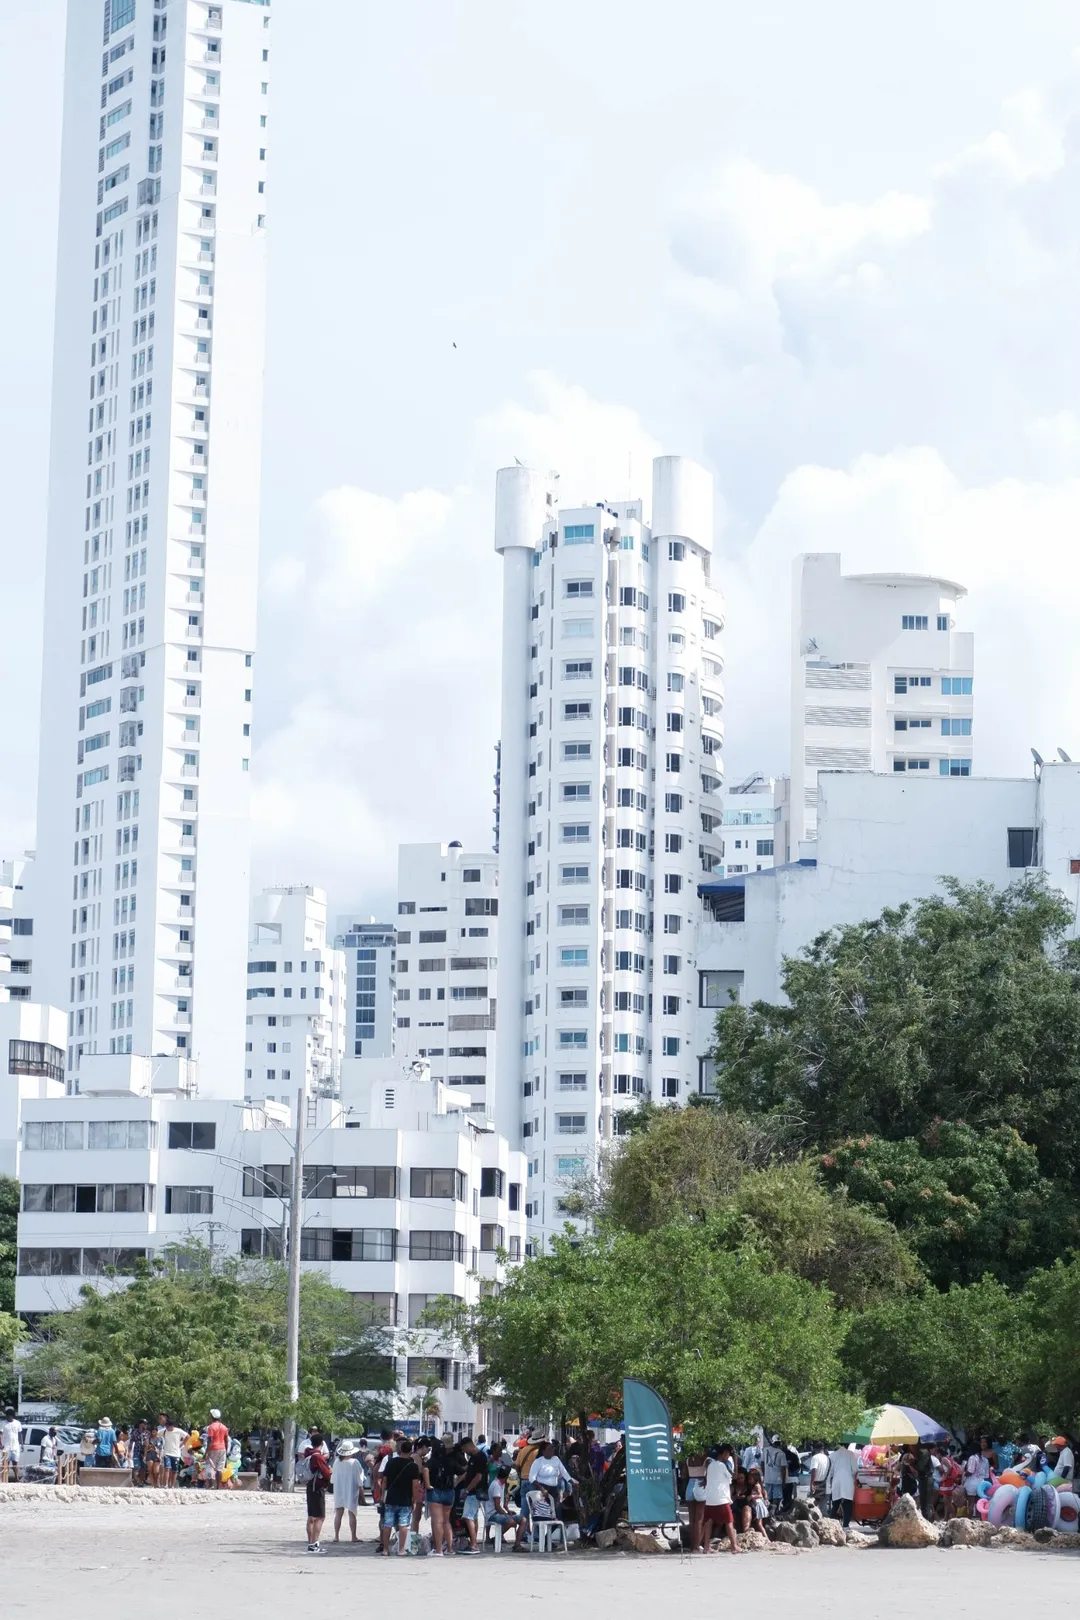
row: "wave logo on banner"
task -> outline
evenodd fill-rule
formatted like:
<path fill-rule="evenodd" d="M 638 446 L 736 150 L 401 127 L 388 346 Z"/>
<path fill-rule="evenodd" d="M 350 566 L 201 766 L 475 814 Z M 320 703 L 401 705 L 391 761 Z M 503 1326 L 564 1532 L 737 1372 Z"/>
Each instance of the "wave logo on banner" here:
<path fill-rule="evenodd" d="M 652 1387 L 628 1377 L 623 1383 L 628 1501 L 628 1519 L 631 1524 L 660 1524 L 673 1522 L 678 1515 L 673 1472 L 673 1442 L 670 1415 L 663 1399 Z"/>

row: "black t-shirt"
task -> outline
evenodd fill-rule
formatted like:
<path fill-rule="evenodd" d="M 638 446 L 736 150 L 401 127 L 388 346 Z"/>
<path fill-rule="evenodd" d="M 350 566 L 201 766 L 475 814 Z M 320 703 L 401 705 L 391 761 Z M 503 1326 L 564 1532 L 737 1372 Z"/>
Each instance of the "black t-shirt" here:
<path fill-rule="evenodd" d="M 481 1452 L 467 1457 L 464 1462 L 464 1474 L 463 1487 L 466 1494 L 482 1495 L 486 1493 L 488 1480 L 488 1468 L 487 1459 Z"/>
<path fill-rule="evenodd" d="M 407 1507 L 412 1505 L 412 1482 L 420 1477 L 419 1469 L 411 1456 L 394 1455 L 388 1459 L 384 1473 L 384 1500 L 386 1504 L 396 1507 Z"/>

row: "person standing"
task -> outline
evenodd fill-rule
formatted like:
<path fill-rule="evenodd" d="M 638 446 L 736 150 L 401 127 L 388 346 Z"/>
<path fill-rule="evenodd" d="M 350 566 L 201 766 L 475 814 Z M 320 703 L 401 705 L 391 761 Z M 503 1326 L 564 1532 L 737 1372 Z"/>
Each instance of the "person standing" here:
<path fill-rule="evenodd" d="M 221 1411 L 215 1407 L 210 1413 L 211 1421 L 207 1429 L 206 1446 L 206 1467 L 205 1474 L 208 1481 L 213 1480 L 219 1490 L 222 1486 L 222 1476 L 225 1468 L 230 1439 L 229 1430 L 221 1420 Z"/>
<path fill-rule="evenodd" d="M 1075 1460 L 1073 1450 L 1067 1437 L 1060 1435 L 1054 1437 L 1050 1444 L 1050 1449 L 1057 1452 L 1052 1464 L 1054 1473 L 1063 1480 L 1068 1481 L 1074 1480 L 1075 1474 Z"/>
<path fill-rule="evenodd" d="M 685 1499 L 688 1508 L 689 1532 L 689 1543 L 691 1554 L 700 1550 L 705 1526 L 704 1516 L 705 1498 L 705 1478 L 709 1459 L 704 1453 L 697 1452 L 687 1455 L 685 1463 L 686 1480 Z"/>
<path fill-rule="evenodd" d="M 96 1431 L 92 1429 L 84 1429 L 80 1437 L 79 1450 L 79 1466 L 89 1468 L 94 1466 L 96 1446 Z"/>
<path fill-rule="evenodd" d="M 357 1508 L 361 1490 L 361 1466 L 356 1447 L 346 1442 L 338 1448 L 332 1468 L 332 1480 L 334 1503 L 334 1541 L 338 1543 L 344 1514 L 348 1512 L 352 1543 L 357 1543 Z"/>
<path fill-rule="evenodd" d="M 464 1489 L 464 1503 L 462 1515 L 469 1538 L 469 1554 L 476 1554 L 479 1550 L 477 1543 L 477 1529 L 481 1502 L 488 1500 L 488 1458 L 471 1439 L 467 1438 L 461 1443 L 465 1456 L 465 1465 L 457 1484 Z"/>
<path fill-rule="evenodd" d="M 117 1466 L 116 1450 L 117 1436 L 110 1419 L 106 1417 L 99 1420 L 95 1452 L 95 1466 L 111 1468 Z"/>
<path fill-rule="evenodd" d="M 989 1460 L 986 1454 L 987 1443 L 984 1439 L 978 1446 L 971 1449 L 964 1465 L 964 1493 L 966 1501 L 966 1512 L 968 1517 L 975 1518 L 975 1504 L 978 1498 L 980 1485 L 990 1478 L 991 1469 Z"/>
<path fill-rule="evenodd" d="M 319 1429 L 312 1429 L 309 1436 L 309 1446 L 306 1453 L 309 1474 L 306 1490 L 308 1554 L 324 1555 L 325 1551 L 321 1544 L 321 1534 L 326 1515 L 326 1489 L 331 1480 L 331 1470 L 323 1448 L 323 1438 Z"/>
<path fill-rule="evenodd" d="M 51 1427 L 41 1441 L 39 1457 L 40 1467 L 49 1473 L 52 1479 L 56 1478 L 58 1465 L 59 1445 L 56 1427 Z"/>
<path fill-rule="evenodd" d="M 160 1483 L 166 1487 L 177 1487 L 182 1448 L 184 1436 L 183 1431 L 166 1416 L 160 1439 L 159 1470 Z"/>
<path fill-rule="evenodd" d="M 733 1467 L 731 1446 L 726 1444 L 711 1453 L 705 1476 L 704 1541 L 702 1552 L 706 1555 L 711 1553 L 713 1526 L 718 1525 L 727 1536 L 732 1554 L 739 1553 L 733 1516 L 732 1499 Z"/>
<path fill-rule="evenodd" d="M 814 1447 L 810 1464 L 810 1492 L 812 1501 L 823 1511 L 826 1498 L 826 1482 L 829 1471 L 829 1455 L 823 1441 L 817 1441 Z"/>
<path fill-rule="evenodd" d="M 8 1406 L 5 1410 L 3 1423 L 0 1427 L 0 1460 L 4 1465 L 6 1477 L 9 1481 L 17 1481 L 19 1477 L 23 1428 L 13 1407 Z"/>
<path fill-rule="evenodd" d="M 384 1554 L 389 1555 L 391 1538 L 396 1529 L 398 1536 L 397 1552 L 399 1556 L 405 1553 L 414 1510 L 414 1486 L 420 1478 L 420 1471 L 414 1458 L 412 1444 L 406 1437 L 399 1440 L 397 1454 L 386 1457 L 383 1472 L 381 1547 Z"/>
<path fill-rule="evenodd" d="M 846 1531 L 851 1524 L 857 1475 L 860 1457 L 854 1447 L 849 1448 L 838 1445 L 830 1454 L 827 1481 L 834 1517 L 840 1519 Z"/>
<path fill-rule="evenodd" d="M 162 1454 L 165 1417 L 160 1415 L 156 1426 L 148 1426 L 142 1440 L 143 1469 L 146 1483 L 149 1487 L 156 1488 L 162 1484 Z"/>
<path fill-rule="evenodd" d="M 778 1435 L 773 1434 L 764 1446 L 764 1469 L 763 1474 L 765 1489 L 771 1506 L 777 1511 L 783 1504 L 784 1496 L 784 1486 L 787 1476 L 787 1457 Z"/>
<path fill-rule="evenodd" d="M 425 1492 L 432 1525 L 432 1556 L 453 1555 L 453 1537 L 451 1525 L 451 1512 L 458 1472 L 458 1459 L 455 1452 L 455 1438 L 451 1432 L 445 1432 L 441 1440 L 432 1443 L 425 1470 Z"/>

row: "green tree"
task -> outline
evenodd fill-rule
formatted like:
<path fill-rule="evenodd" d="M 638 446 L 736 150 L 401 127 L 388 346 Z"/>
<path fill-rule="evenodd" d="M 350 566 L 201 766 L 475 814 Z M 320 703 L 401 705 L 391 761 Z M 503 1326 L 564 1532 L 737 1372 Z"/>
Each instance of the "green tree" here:
<path fill-rule="evenodd" d="M 1046 1434 L 1060 1431 L 1075 1434 L 1080 1428 L 1080 1367 L 1075 1350 L 1080 1336 L 1080 1257 L 1074 1255 L 1032 1275 L 1022 1294 L 1015 1330 L 1023 1345 L 1021 1384 L 1028 1425 L 1035 1432 Z"/>
<path fill-rule="evenodd" d="M 870 1403 L 897 1401 L 922 1409 L 950 1428 L 975 1433 L 1017 1434 L 1030 1419 L 1030 1400 L 1024 1389 L 1025 1365 L 1032 1351 L 1023 1304 L 994 1278 L 986 1278 L 965 1288 L 956 1286 L 943 1293 L 931 1288 L 905 1299 L 882 1304 L 853 1319 L 842 1351 L 851 1379 L 862 1386 Z"/>
<path fill-rule="evenodd" d="M 200 1419 L 211 1406 L 219 1406 L 234 1429 L 281 1425 L 290 1410 L 286 1380 L 286 1272 L 281 1264 L 232 1261 L 211 1267 L 206 1251 L 187 1249 L 162 1269 L 142 1271 L 127 1288 L 100 1292 L 84 1286 L 78 1308 L 50 1318 L 26 1361 L 27 1384 L 70 1408 L 78 1418 L 91 1423 L 105 1410 L 130 1419 L 164 1410 L 182 1420 Z M 334 1358 L 363 1349 L 374 1351 L 375 1330 L 358 1316 L 351 1297 L 312 1272 L 301 1280 L 299 1422 L 330 1424 L 349 1408 L 348 1396 L 334 1379 Z"/>
<path fill-rule="evenodd" d="M 15 1304 L 15 1288 L 17 1249 L 17 1221 L 20 1199 L 20 1190 L 18 1180 L 0 1175 L 0 1312 L 14 1313 Z"/>
<path fill-rule="evenodd" d="M 525 1412 L 599 1415 L 620 1410 L 622 1377 L 642 1377 L 665 1395 L 675 1420 L 695 1442 L 744 1431 L 759 1421 L 789 1433 L 832 1432 L 849 1422 L 857 1405 L 843 1392 L 838 1354 L 845 1323 L 826 1290 L 765 1265 L 751 1248 L 731 1249 L 727 1227 L 710 1219 L 699 1223 L 673 1223 L 645 1233 L 617 1232 L 581 1238 L 556 1237 L 549 1253 L 526 1262 L 509 1276 L 501 1291 L 455 1313 L 455 1329 L 483 1363 L 475 1391 L 481 1397 L 498 1388 Z"/>
<path fill-rule="evenodd" d="M 1011 1126 L 1001 1125 L 980 1131 L 968 1125 L 938 1120 L 918 1137 L 894 1141 L 881 1137 L 865 1137 L 840 1143 L 820 1158 L 822 1173 L 829 1186 L 847 1189 L 851 1199 L 889 1220 L 902 1231 L 936 1286 L 975 1282 L 988 1272 L 1010 1286 L 1019 1286 L 1038 1266 L 1049 1264 L 1065 1249 L 1080 1245 L 1080 1219 L 1067 1188 L 1041 1174 L 1037 1152 Z"/>
<path fill-rule="evenodd" d="M 1073 911 L 1043 884 L 1027 880 L 1004 890 L 943 880 L 946 893 L 886 911 L 877 919 L 830 930 L 783 966 L 784 1005 L 730 1006 L 717 1017 L 718 1093 L 730 1109 L 799 1118 L 808 1144 L 824 1148 L 853 1136 L 919 1137 L 938 1117 L 965 1121 L 978 1130 L 1011 1124 L 1037 1150 L 1042 1167 L 1076 1164 L 1080 1150 L 1080 1003 L 1077 946 L 1063 942 Z"/>

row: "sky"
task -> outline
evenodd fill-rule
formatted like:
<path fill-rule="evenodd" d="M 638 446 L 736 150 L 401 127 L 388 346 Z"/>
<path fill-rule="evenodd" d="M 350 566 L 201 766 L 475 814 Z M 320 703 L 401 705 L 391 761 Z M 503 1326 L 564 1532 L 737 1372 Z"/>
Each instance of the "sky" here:
<path fill-rule="evenodd" d="M 255 883 L 312 882 L 329 890 L 332 913 L 389 914 L 399 842 L 447 840 L 490 846 L 498 714 L 501 576 L 492 541 L 494 471 L 515 457 L 559 470 L 564 503 L 648 493 L 650 456 L 678 451 L 702 459 L 717 479 L 716 571 L 727 600 L 726 776 L 788 769 L 789 562 L 800 550 L 839 550 L 846 570 L 934 571 L 968 585 L 957 625 L 976 631 L 976 773 L 1027 774 L 1031 747 L 1080 755 L 1080 674 L 1076 601 L 1080 580 L 1080 24 L 1069 0 L 916 0 L 872 7 L 858 0 L 415 0 L 275 0 L 270 158 L 270 271 L 259 647 L 253 763 Z M 6 694 L 0 854 L 33 846 L 64 3 L 0 7 L 3 59 L 34 67 L 10 76 L 0 116 L 10 167 L 0 335 L 0 470 L 6 495 L 0 602 L 0 690 Z"/>

